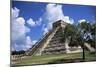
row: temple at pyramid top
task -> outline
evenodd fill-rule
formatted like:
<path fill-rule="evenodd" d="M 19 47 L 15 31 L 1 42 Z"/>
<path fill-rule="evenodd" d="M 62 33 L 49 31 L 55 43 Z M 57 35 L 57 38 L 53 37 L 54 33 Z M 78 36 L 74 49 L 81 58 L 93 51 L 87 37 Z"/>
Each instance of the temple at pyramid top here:
<path fill-rule="evenodd" d="M 65 28 L 66 24 L 67 23 L 62 20 L 59 20 L 53 23 L 53 28 L 55 28 L 59 26 L 62 26 L 60 27 Z"/>

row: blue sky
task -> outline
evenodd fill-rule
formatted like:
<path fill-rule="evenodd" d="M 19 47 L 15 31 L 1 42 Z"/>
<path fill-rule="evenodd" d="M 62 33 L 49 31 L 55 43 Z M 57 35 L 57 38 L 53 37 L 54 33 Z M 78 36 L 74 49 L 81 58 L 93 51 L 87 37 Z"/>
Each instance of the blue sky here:
<path fill-rule="evenodd" d="M 96 7 L 94 6 L 80 5 L 64 4 L 57 4 L 49 3 L 33 2 L 17 1 L 12 1 L 12 26 L 14 26 L 12 31 L 12 47 L 13 50 L 26 50 L 32 46 L 32 44 L 33 44 L 40 39 L 43 35 L 49 31 L 49 29 L 52 29 L 52 23 L 55 22 L 55 21 L 60 19 L 60 18 L 66 22 L 73 24 L 75 24 L 79 22 L 77 21 L 82 21 L 86 20 L 91 22 L 95 22 L 96 16 Z M 17 26 L 18 25 L 20 26 Z"/>

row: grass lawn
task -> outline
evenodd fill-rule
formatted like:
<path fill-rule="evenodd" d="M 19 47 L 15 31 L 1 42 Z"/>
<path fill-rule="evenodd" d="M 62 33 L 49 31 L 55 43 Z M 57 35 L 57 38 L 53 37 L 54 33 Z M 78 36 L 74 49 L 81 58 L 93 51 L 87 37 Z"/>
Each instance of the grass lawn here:
<path fill-rule="evenodd" d="M 43 64 L 47 64 L 60 63 L 67 63 L 76 62 L 80 62 L 84 60 L 82 60 L 82 53 L 71 53 L 69 54 L 65 54 L 53 55 L 49 55 L 35 56 L 28 56 L 24 58 L 23 59 L 16 62 L 16 65 L 30 65 Z M 94 53 L 92 54 L 88 52 L 85 52 L 85 60 L 84 61 L 94 61 L 96 60 L 96 55 Z M 13 62 L 13 61 L 12 60 L 12 62 Z"/>

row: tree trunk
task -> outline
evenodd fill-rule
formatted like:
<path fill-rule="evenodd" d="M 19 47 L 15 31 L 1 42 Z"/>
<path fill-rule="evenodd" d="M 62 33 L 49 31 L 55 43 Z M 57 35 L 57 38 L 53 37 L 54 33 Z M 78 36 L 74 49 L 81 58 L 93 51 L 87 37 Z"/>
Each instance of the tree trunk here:
<path fill-rule="evenodd" d="M 84 43 L 82 47 L 83 51 L 83 58 L 82 56 L 84 62 L 85 58 L 85 50 Z"/>

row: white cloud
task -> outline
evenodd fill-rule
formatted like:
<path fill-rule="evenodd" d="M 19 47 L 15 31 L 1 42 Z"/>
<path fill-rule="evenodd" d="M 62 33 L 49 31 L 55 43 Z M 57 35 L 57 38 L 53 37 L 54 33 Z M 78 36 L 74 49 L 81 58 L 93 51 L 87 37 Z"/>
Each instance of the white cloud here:
<path fill-rule="evenodd" d="M 37 25 L 41 25 L 42 20 L 41 16 L 36 22 Z"/>
<path fill-rule="evenodd" d="M 48 29 L 44 23 L 42 27 L 43 35 L 46 35 L 44 34 L 48 33 Z"/>
<path fill-rule="evenodd" d="M 26 40 L 26 44 L 28 45 L 25 46 L 27 49 L 32 47 L 32 45 L 34 45 L 37 41 L 38 40 L 33 40 L 32 42 L 32 40 L 29 35 L 28 37 L 27 35 Z"/>
<path fill-rule="evenodd" d="M 65 16 L 60 19 L 67 23 L 73 24 L 74 22 L 75 21 L 71 18 L 68 17 L 70 16 Z"/>
<path fill-rule="evenodd" d="M 13 16 L 13 14 L 12 12 L 12 17 L 13 17 L 12 20 L 12 40 L 16 41 L 16 40 L 20 39 L 24 39 L 26 33 L 30 31 L 30 29 L 29 28 L 25 26 L 25 19 L 22 17 L 15 16 L 17 17 Z M 19 15 L 19 11 L 16 11 L 17 7 L 16 9 L 11 9 L 15 12 L 14 13 L 18 14 Z M 18 8 L 18 10 L 19 10 L 19 9 Z M 17 13 L 17 12 L 18 12 L 18 13 Z"/>
<path fill-rule="evenodd" d="M 68 17 L 70 16 L 65 16 L 62 9 L 62 5 L 54 4 L 48 4 L 46 7 L 46 11 L 45 15 L 46 17 L 45 18 L 48 22 L 48 26 L 47 27 L 48 29 L 52 29 L 52 23 L 53 23 L 58 20 L 62 20 L 67 23 L 73 24 L 74 22 L 75 21 L 71 18 Z"/>
<path fill-rule="evenodd" d="M 62 6 L 63 5 L 50 4 L 49 3 L 46 7 L 46 16 L 48 21 L 50 22 L 54 22 L 63 17 Z"/>
<path fill-rule="evenodd" d="M 26 39 L 26 44 L 32 44 L 32 42 L 30 36 L 27 36 Z"/>
<path fill-rule="evenodd" d="M 78 20 L 79 23 L 84 22 L 86 22 L 86 19 L 82 19 Z"/>
<path fill-rule="evenodd" d="M 48 31 L 48 28 L 44 28 L 43 33 L 44 36 Z"/>
<path fill-rule="evenodd" d="M 13 10 L 12 8 L 12 18 L 14 18 L 18 17 L 19 13 L 19 9 L 17 9 L 16 6 Z"/>
<path fill-rule="evenodd" d="M 89 23 L 89 21 L 85 19 L 82 19 L 78 20 L 78 23 L 80 23 L 84 22 Z"/>
<path fill-rule="evenodd" d="M 31 17 L 28 21 L 27 19 L 27 24 L 33 27 L 37 24 L 36 23 Z"/>
<path fill-rule="evenodd" d="M 26 50 L 34 44 L 30 37 L 25 35 L 27 34 L 25 33 L 30 32 L 30 27 L 29 29 L 26 25 L 25 27 L 25 19 L 23 17 L 19 17 L 19 12 L 20 10 L 19 9 L 15 7 L 16 8 L 12 8 L 12 20 L 11 25 L 12 23 L 11 34 L 12 32 L 11 37 L 12 42 L 11 40 L 12 51 L 13 50 L 18 50 L 16 51 L 21 50 Z"/>
<path fill-rule="evenodd" d="M 32 40 L 29 35 L 28 37 L 27 35 L 26 40 L 26 44 L 34 45 L 37 41 L 38 40 L 33 40 L 32 42 Z"/>
<path fill-rule="evenodd" d="M 42 20 L 41 16 L 37 21 L 35 21 L 31 18 L 27 20 L 27 24 L 32 27 L 36 26 L 40 26 L 42 21 Z"/>

